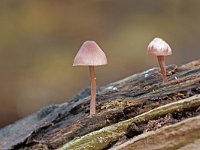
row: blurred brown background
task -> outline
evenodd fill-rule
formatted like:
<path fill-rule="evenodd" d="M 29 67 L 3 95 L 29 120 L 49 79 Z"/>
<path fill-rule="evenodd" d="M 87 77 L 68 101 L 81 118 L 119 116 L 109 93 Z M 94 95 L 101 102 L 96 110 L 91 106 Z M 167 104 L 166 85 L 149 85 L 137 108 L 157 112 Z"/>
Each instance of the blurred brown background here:
<path fill-rule="evenodd" d="M 95 40 L 106 53 L 109 61 L 108 65 L 97 68 L 97 79 L 98 85 L 106 84 L 117 80 L 135 73 L 140 72 L 157 65 L 156 57 L 147 56 L 146 51 L 147 44 L 157 35 L 168 42 L 173 50 L 173 55 L 166 59 L 166 64 L 181 64 L 199 58 L 200 54 L 200 0 L 104 0 L 62 0 L 58 1 L 52 0 L 2 0 L 0 3 L 0 128 L 35 111 L 48 104 L 65 102 L 71 98 L 79 91 L 89 85 L 88 67 L 72 67 L 73 58 L 84 40 Z"/>

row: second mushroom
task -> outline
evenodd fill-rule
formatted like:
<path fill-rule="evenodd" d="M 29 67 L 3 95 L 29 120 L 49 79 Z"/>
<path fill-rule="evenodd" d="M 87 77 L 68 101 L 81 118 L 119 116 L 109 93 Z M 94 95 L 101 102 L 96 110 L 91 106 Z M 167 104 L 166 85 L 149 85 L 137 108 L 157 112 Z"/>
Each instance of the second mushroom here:
<path fill-rule="evenodd" d="M 89 66 L 90 75 L 91 81 L 91 92 L 90 109 L 90 115 L 92 115 L 96 113 L 96 81 L 95 70 L 94 66 L 98 66 L 107 64 L 107 59 L 105 54 L 97 44 L 96 42 L 92 41 L 87 41 L 83 43 L 83 44 L 79 50 L 76 56 L 75 55 L 73 66 Z"/>
<path fill-rule="evenodd" d="M 172 51 L 170 47 L 165 41 L 160 38 L 154 38 L 150 43 L 148 46 L 147 51 L 148 54 L 150 55 L 157 56 L 158 62 L 161 70 L 163 81 L 164 85 L 165 84 L 169 81 L 167 79 L 165 66 L 164 57 L 172 54 Z"/>

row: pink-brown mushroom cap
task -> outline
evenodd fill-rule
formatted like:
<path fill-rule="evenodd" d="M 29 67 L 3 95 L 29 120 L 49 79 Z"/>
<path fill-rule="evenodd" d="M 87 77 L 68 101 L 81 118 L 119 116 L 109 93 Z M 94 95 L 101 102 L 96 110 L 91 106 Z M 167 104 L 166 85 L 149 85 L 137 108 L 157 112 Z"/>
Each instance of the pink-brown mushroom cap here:
<path fill-rule="evenodd" d="M 148 54 L 150 55 L 159 56 L 163 56 L 172 55 L 172 51 L 170 47 L 165 41 L 160 38 L 154 38 L 150 43 L 148 46 L 147 51 Z"/>
<path fill-rule="evenodd" d="M 84 45 L 82 45 L 74 59 L 73 66 L 96 66 L 103 65 L 107 64 L 107 59 L 105 54 L 102 50 L 97 44 L 96 42 L 92 41 L 87 41 L 82 44 Z"/>

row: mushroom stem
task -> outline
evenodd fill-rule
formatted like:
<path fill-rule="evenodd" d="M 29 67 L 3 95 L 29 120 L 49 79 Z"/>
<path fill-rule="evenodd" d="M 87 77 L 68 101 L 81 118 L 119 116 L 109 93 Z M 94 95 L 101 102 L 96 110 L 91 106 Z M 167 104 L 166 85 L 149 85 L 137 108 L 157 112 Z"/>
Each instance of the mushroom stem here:
<path fill-rule="evenodd" d="M 96 112 L 96 82 L 95 71 L 94 66 L 89 66 L 90 75 L 91 81 L 91 94 L 90 109 L 90 115 L 94 115 Z"/>
<path fill-rule="evenodd" d="M 163 81 L 164 84 L 168 82 L 166 74 L 165 64 L 164 60 L 164 56 L 157 56 L 158 62 L 161 70 Z"/>

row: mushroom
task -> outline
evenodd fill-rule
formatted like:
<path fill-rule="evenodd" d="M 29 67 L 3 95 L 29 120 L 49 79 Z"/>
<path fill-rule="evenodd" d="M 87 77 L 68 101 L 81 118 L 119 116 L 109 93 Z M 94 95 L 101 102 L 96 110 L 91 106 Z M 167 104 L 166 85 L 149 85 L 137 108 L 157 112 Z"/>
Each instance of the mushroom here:
<path fill-rule="evenodd" d="M 163 81 L 164 84 L 168 82 L 166 75 L 166 71 L 165 67 L 164 56 L 172 55 L 172 51 L 170 47 L 165 41 L 160 38 L 154 38 L 150 43 L 148 46 L 147 51 L 148 54 L 150 55 L 157 56 L 158 62 L 161 70 Z"/>
<path fill-rule="evenodd" d="M 85 41 L 82 45 L 75 57 L 74 59 L 73 66 L 89 66 L 90 77 L 91 81 L 91 93 L 90 110 L 90 115 L 92 115 L 96 113 L 96 81 L 95 70 L 94 66 L 98 66 L 107 64 L 107 59 L 105 54 L 102 50 L 97 44 L 96 42 L 92 41 Z"/>

